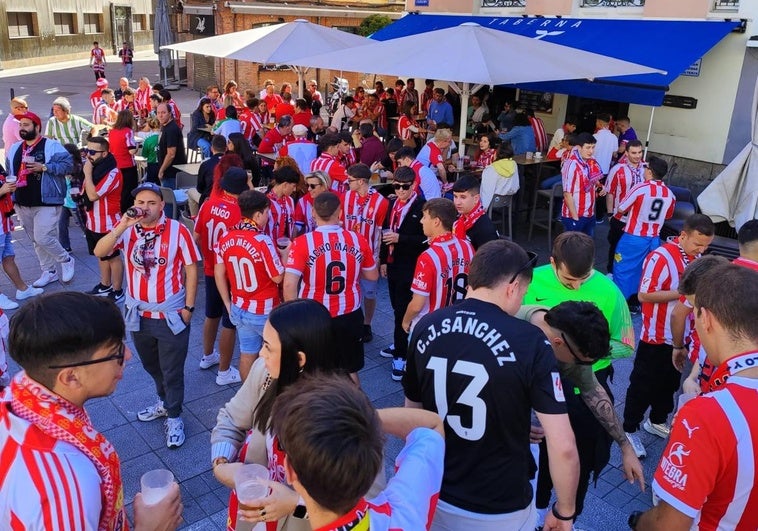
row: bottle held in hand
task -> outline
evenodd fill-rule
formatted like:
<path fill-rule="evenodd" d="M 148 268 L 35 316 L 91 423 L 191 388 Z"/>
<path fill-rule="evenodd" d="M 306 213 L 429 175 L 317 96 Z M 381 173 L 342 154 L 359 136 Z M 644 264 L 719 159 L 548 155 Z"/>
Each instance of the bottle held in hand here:
<path fill-rule="evenodd" d="M 125 215 L 132 218 L 138 218 L 143 217 L 145 213 L 143 209 L 139 207 L 133 206 L 126 210 Z"/>

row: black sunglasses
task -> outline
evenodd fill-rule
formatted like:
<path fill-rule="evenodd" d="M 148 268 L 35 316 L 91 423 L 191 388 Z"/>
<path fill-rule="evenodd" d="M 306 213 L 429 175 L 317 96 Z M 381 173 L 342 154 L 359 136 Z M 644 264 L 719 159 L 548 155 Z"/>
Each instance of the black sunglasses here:
<path fill-rule="evenodd" d="M 307 183 L 307 187 L 312 190 L 317 188 L 320 186 L 325 186 L 321 183 L 315 184 Z"/>
<path fill-rule="evenodd" d="M 399 190 L 400 189 L 404 190 L 408 190 L 414 185 L 411 183 L 393 183 L 392 185 L 395 190 Z"/>
<path fill-rule="evenodd" d="M 56 369 L 69 368 L 92 365 L 106 362 L 116 360 L 120 366 L 123 366 L 125 357 L 125 344 L 121 341 L 118 353 L 102 358 L 68 364 L 54 365 L 49 365 L 48 369 Z"/>
<path fill-rule="evenodd" d="M 570 353 L 575 359 L 577 365 L 589 366 L 594 364 L 594 361 L 589 361 L 580 359 L 576 353 L 575 353 L 563 332 L 561 332 L 561 336 L 564 342 Z"/>
<path fill-rule="evenodd" d="M 538 254 L 531 251 L 527 251 L 528 258 L 527 262 L 516 271 L 513 275 L 509 281 L 509 284 L 514 282 L 520 274 L 529 268 L 533 268 L 536 264 L 538 260 Z"/>
<path fill-rule="evenodd" d="M 83 151 L 88 154 L 91 155 L 98 153 L 102 153 L 105 151 L 101 151 L 85 148 Z"/>

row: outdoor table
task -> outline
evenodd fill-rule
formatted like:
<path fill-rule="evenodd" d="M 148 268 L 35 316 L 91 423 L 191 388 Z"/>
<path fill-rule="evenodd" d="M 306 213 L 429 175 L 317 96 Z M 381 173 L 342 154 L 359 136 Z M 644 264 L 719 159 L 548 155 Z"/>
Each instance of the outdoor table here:
<path fill-rule="evenodd" d="M 177 164 L 172 166 L 182 172 L 197 176 L 199 172 L 199 168 L 202 163 L 191 163 L 187 164 Z"/>

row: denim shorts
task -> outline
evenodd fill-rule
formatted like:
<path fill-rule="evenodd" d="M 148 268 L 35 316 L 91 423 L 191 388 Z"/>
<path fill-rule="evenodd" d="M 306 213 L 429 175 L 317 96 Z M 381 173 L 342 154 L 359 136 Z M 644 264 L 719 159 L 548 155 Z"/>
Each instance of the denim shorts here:
<path fill-rule="evenodd" d="M 267 319 L 267 315 L 261 315 L 248 312 L 232 304 L 230 318 L 231 323 L 236 326 L 240 347 L 240 352 L 244 354 L 256 354 L 260 351 L 262 344 L 262 332 Z"/>
<path fill-rule="evenodd" d="M 7 232 L 0 235 L 0 259 L 4 259 L 8 257 L 12 257 L 16 255 L 15 254 L 12 242 L 12 232 Z"/>

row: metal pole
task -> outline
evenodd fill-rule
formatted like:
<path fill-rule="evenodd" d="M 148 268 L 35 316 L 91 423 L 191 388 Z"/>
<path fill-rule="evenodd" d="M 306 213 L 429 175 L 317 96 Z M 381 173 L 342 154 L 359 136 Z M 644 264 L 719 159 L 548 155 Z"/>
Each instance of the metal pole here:
<path fill-rule="evenodd" d="M 645 142 L 645 147 L 643 155 L 643 159 L 647 158 L 649 143 L 652 130 L 653 121 L 654 117 L 655 107 L 651 107 L 651 110 L 649 124 Z"/>

